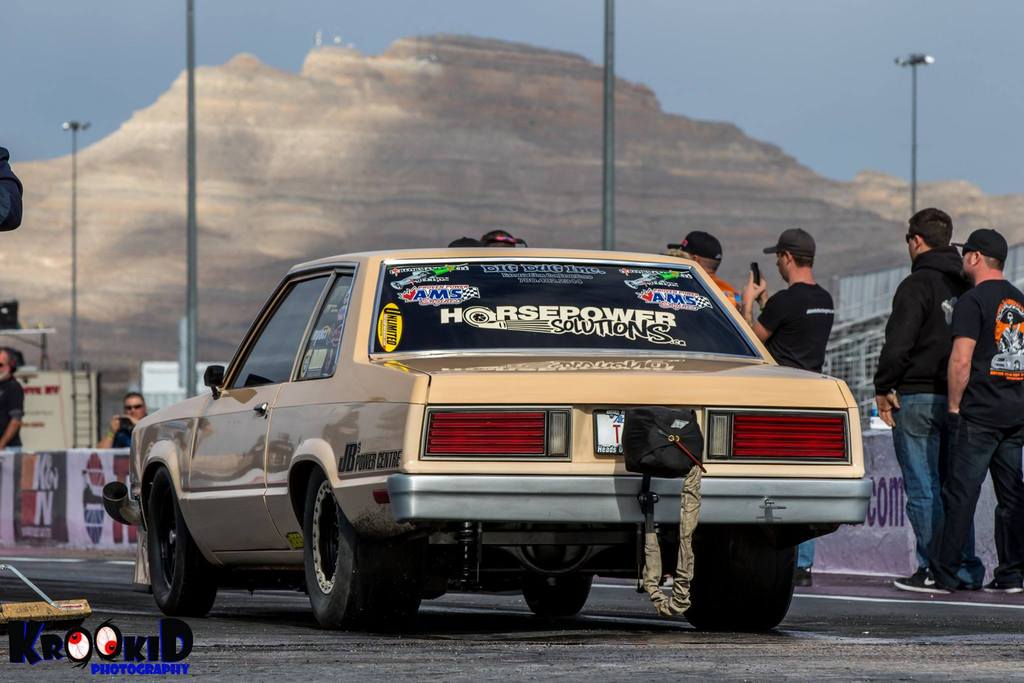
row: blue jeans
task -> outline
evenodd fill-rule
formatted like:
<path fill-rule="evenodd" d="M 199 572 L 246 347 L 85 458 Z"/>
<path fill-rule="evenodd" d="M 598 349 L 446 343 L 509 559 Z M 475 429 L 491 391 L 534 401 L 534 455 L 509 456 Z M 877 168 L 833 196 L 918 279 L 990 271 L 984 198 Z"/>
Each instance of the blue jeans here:
<path fill-rule="evenodd" d="M 803 569 L 809 569 L 812 567 L 814 559 L 815 543 L 815 539 L 811 539 L 798 545 L 797 560 L 797 567 Z"/>
<path fill-rule="evenodd" d="M 987 473 L 991 474 L 997 501 L 995 524 L 996 547 L 999 564 L 994 571 L 994 579 L 1001 584 L 1020 586 L 1024 575 L 1024 484 L 1022 477 L 1021 450 L 1024 445 L 1024 427 L 994 429 L 970 422 L 966 417 L 960 417 L 952 438 L 952 451 L 949 463 L 949 475 L 942 484 L 942 500 L 945 507 L 944 523 L 935 542 L 932 566 L 937 584 L 953 589 L 961 575 L 957 571 L 958 551 L 973 525 L 973 520 L 981 488 Z"/>
<path fill-rule="evenodd" d="M 903 474 L 906 497 L 906 513 L 916 537 L 916 553 L 918 568 L 928 568 L 931 544 L 937 541 L 936 534 L 942 525 L 943 509 L 941 494 L 941 470 L 947 460 L 948 447 L 947 418 L 947 396 L 935 394 L 919 393 L 900 396 L 901 409 L 894 412 L 895 426 L 892 432 L 896 457 Z M 974 531 L 972 522 L 966 539 L 957 575 L 960 581 L 971 586 L 979 586 L 984 582 L 985 568 L 975 553 Z"/>

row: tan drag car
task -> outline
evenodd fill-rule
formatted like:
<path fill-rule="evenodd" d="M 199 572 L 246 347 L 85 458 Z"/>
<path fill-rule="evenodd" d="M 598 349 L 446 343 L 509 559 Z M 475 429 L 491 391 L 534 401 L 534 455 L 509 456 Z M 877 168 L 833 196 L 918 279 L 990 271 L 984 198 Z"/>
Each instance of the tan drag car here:
<path fill-rule="evenodd" d="M 454 590 L 520 590 L 535 614 L 566 617 L 583 608 L 594 576 L 636 578 L 640 477 L 625 472 L 619 440 L 625 406 L 658 405 L 694 408 L 706 439 L 702 513 L 694 543 L 696 562 L 688 620 L 700 628 L 768 629 L 782 621 L 792 597 L 796 543 L 864 519 L 871 485 L 865 481 L 858 414 L 848 387 L 834 378 L 777 366 L 702 269 L 685 259 L 630 253 L 532 249 L 432 249 L 341 255 L 294 267 L 272 295 L 227 367 L 210 367 L 204 380 L 211 390 L 147 417 L 135 430 L 130 491 L 115 483 L 105 491 L 108 511 L 120 520 L 143 525 L 134 581 L 148 585 L 166 614 L 203 615 L 210 609 L 219 586 L 305 588 L 318 622 L 331 628 L 363 623 L 400 624 L 415 614 L 421 601 Z M 666 559 L 675 555 L 680 482 L 655 479 L 656 511 Z"/>

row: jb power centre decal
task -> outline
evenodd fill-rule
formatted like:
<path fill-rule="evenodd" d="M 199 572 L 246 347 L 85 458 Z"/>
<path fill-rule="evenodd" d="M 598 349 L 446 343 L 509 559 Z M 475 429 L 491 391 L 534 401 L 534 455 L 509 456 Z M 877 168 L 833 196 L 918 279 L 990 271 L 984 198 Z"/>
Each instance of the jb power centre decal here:
<path fill-rule="evenodd" d="M 656 344 L 686 346 L 686 342 L 670 335 L 676 324 L 675 315 L 669 312 L 603 307 L 547 306 L 498 306 L 493 309 L 485 306 L 446 308 L 440 310 L 440 324 L 466 324 L 480 329 L 528 332 L 547 334 L 625 338 L 632 341 L 641 340 Z"/>
<path fill-rule="evenodd" d="M 638 299 L 661 308 L 675 310 L 696 311 L 713 308 L 709 298 L 699 294 L 691 292 L 660 288 L 650 288 L 637 292 Z"/>
<path fill-rule="evenodd" d="M 371 452 L 361 452 L 361 442 L 350 442 L 345 445 L 344 452 L 338 466 L 339 474 L 378 470 L 393 470 L 399 467 L 402 455 L 402 449 Z"/>
<path fill-rule="evenodd" d="M 403 291 L 399 295 L 401 301 L 405 303 L 417 303 L 422 306 L 443 306 L 455 305 L 471 299 L 481 298 L 479 288 L 473 286 L 452 284 L 425 284 L 415 286 Z"/>

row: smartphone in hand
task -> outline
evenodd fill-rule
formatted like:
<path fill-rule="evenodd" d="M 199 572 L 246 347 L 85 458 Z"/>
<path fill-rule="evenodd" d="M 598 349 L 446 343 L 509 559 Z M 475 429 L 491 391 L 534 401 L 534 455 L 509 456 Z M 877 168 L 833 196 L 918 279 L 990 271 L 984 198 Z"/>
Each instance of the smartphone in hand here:
<path fill-rule="evenodd" d="M 753 275 L 753 280 L 754 284 L 761 284 L 761 275 L 758 263 L 753 261 L 750 265 L 750 269 Z"/>

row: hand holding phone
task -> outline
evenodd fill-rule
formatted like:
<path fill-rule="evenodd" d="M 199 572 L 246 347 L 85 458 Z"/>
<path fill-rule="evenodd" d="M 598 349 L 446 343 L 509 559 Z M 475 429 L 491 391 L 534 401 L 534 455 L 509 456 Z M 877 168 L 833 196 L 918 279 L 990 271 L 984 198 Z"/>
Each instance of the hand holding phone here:
<path fill-rule="evenodd" d="M 753 282 L 758 285 L 761 284 L 761 275 L 758 263 L 753 261 L 750 265 L 750 268 L 753 275 Z"/>

